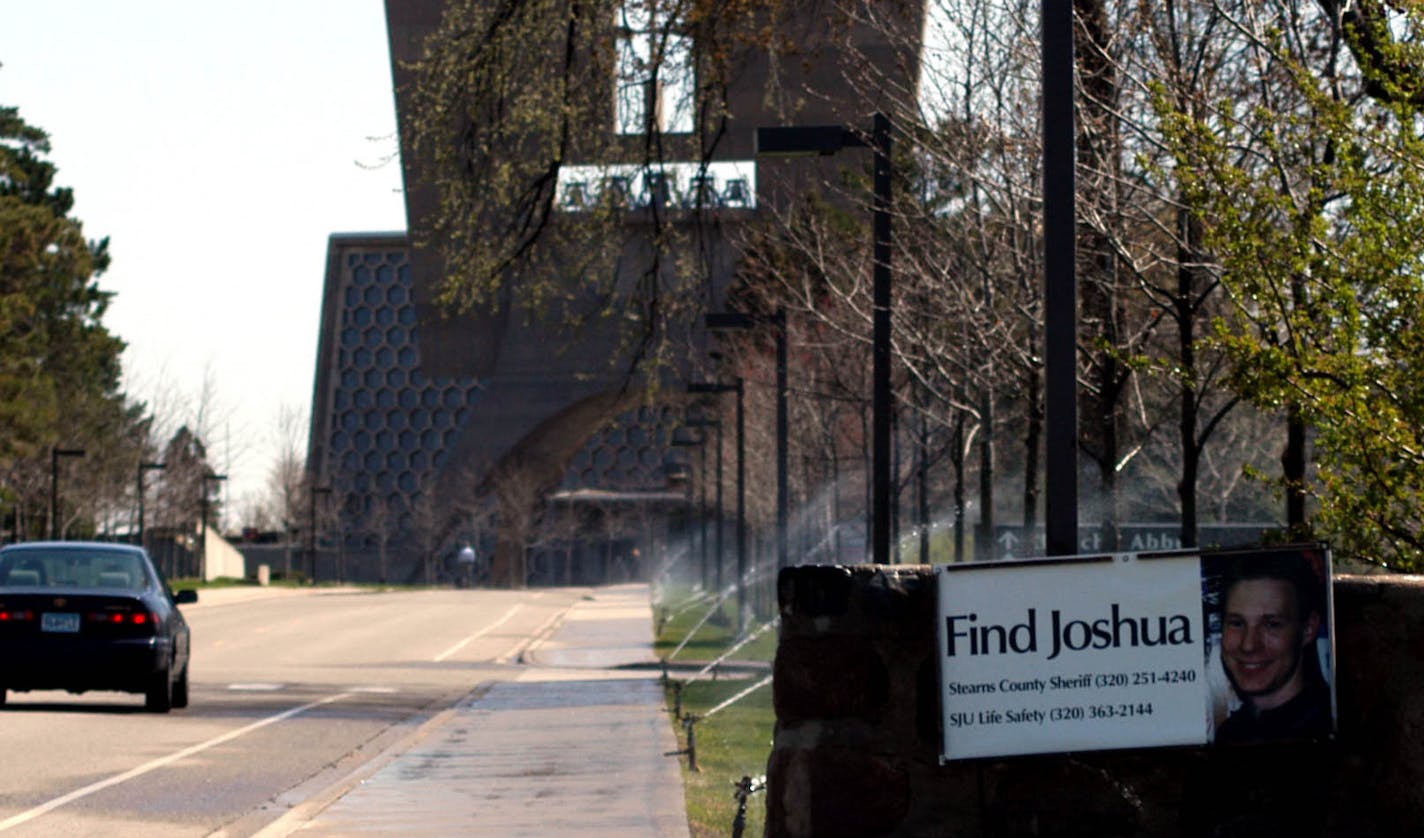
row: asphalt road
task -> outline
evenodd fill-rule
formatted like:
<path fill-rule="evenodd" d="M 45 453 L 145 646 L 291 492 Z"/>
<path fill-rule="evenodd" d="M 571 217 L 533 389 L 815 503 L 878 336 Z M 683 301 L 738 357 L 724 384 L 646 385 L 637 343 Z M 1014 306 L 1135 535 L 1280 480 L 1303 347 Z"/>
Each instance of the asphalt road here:
<path fill-rule="evenodd" d="M 253 834 L 295 805 L 320 794 L 365 762 L 410 736 L 425 722 L 483 685 L 517 677 L 521 652 L 552 629 L 585 590 L 567 589 L 516 592 L 463 590 L 386 593 L 274 590 L 254 599 L 250 590 L 205 592 L 199 604 L 183 608 L 192 628 L 191 706 L 165 715 L 144 713 L 142 696 L 117 693 L 12 692 L 0 715 L 0 834 L 11 835 L 201 836 Z"/>

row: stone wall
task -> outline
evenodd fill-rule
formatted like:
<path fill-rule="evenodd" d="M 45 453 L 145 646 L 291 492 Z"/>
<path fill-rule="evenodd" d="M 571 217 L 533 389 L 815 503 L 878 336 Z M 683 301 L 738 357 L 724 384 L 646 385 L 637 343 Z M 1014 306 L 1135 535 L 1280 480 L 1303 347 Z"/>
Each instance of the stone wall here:
<path fill-rule="evenodd" d="M 768 767 L 767 836 L 1189 836 L 1356 836 L 1417 834 L 1424 814 L 1424 577 L 1337 577 L 1334 590 L 1339 735 L 1332 743 L 1109 752 L 958 762 L 941 767 L 933 573 L 928 566 L 802 566 L 783 571 L 777 584 L 782 624 L 775 669 L 776 734 Z"/>

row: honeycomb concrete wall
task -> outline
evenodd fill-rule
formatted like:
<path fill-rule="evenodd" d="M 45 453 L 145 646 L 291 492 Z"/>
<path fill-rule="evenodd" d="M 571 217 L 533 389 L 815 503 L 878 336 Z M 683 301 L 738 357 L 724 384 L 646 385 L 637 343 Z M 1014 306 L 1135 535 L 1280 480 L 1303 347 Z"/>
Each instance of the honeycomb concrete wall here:
<path fill-rule="evenodd" d="M 449 450 L 467 427 L 482 390 L 472 377 L 427 376 L 420 363 L 419 328 L 412 299 L 408 243 L 404 234 L 334 235 L 329 243 L 309 448 L 315 484 L 331 488 L 340 510 L 343 548 L 357 554 L 374 549 L 381 538 L 401 542 L 414 527 L 413 515 L 446 463 Z"/>
<path fill-rule="evenodd" d="M 412 298 L 408 240 L 403 233 L 335 235 L 330 240 L 315 388 L 310 449 L 317 485 L 331 487 L 339 510 L 346 565 L 339 570 L 346 578 L 370 577 L 375 571 L 374 554 L 382 537 L 408 574 L 418 570 L 415 549 L 418 510 L 427 493 L 438 492 L 444 470 L 461 462 L 451 454 L 471 444 L 466 435 L 480 436 L 484 428 L 474 420 L 486 387 L 475 378 L 426 374 L 421 361 L 419 324 Z M 624 412 L 590 434 L 587 427 L 557 490 L 652 491 L 666 487 L 667 463 L 687 456 L 668 445 L 675 415 L 673 408 L 642 406 Z M 337 572 L 334 555 L 327 555 L 316 573 L 323 578 Z M 447 540 L 462 536 L 456 521 L 441 536 Z"/>
<path fill-rule="evenodd" d="M 775 739 L 768 766 L 767 837 L 901 836 L 1414 836 L 1424 819 L 1424 577 L 1336 577 L 1334 595 L 1337 664 L 1338 734 L 1333 742 L 1091 753 L 938 763 L 940 740 L 934 628 L 936 583 L 929 566 L 805 566 L 784 570 L 778 580 L 781 632 L 774 668 Z"/>

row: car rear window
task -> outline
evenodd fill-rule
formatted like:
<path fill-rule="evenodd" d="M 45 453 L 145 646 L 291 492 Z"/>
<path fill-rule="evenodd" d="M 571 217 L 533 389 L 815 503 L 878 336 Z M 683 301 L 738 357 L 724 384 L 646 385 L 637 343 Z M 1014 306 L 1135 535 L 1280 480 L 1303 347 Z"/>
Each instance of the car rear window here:
<path fill-rule="evenodd" d="M 49 551 L 25 550 L 0 555 L 0 585 L 15 587 L 67 587 L 107 589 L 132 592 L 142 591 L 148 585 L 148 575 L 141 557 L 132 553 L 117 551 L 89 551 L 78 548 Z"/>

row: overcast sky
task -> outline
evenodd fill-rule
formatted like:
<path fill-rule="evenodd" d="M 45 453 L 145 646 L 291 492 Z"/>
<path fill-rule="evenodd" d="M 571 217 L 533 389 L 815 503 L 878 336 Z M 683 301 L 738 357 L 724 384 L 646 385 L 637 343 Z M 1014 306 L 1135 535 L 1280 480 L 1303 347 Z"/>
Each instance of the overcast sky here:
<path fill-rule="evenodd" d="M 21 117 L 50 134 L 58 184 L 76 190 L 75 211 L 90 238 L 111 237 L 112 266 L 100 285 L 117 295 L 105 323 L 129 344 L 124 358 L 128 393 L 169 412 L 195 409 L 208 380 L 219 422 L 208 442 L 212 461 L 228 473 L 229 526 L 248 498 L 263 492 L 278 446 L 277 423 L 284 408 L 299 410 L 304 424 L 311 401 L 325 251 L 330 233 L 404 230 L 398 165 L 381 162 L 394 151 L 395 118 L 382 0 L 246 0 L 240 3 L 172 0 L 0 0 L 0 105 L 19 106 Z"/>

